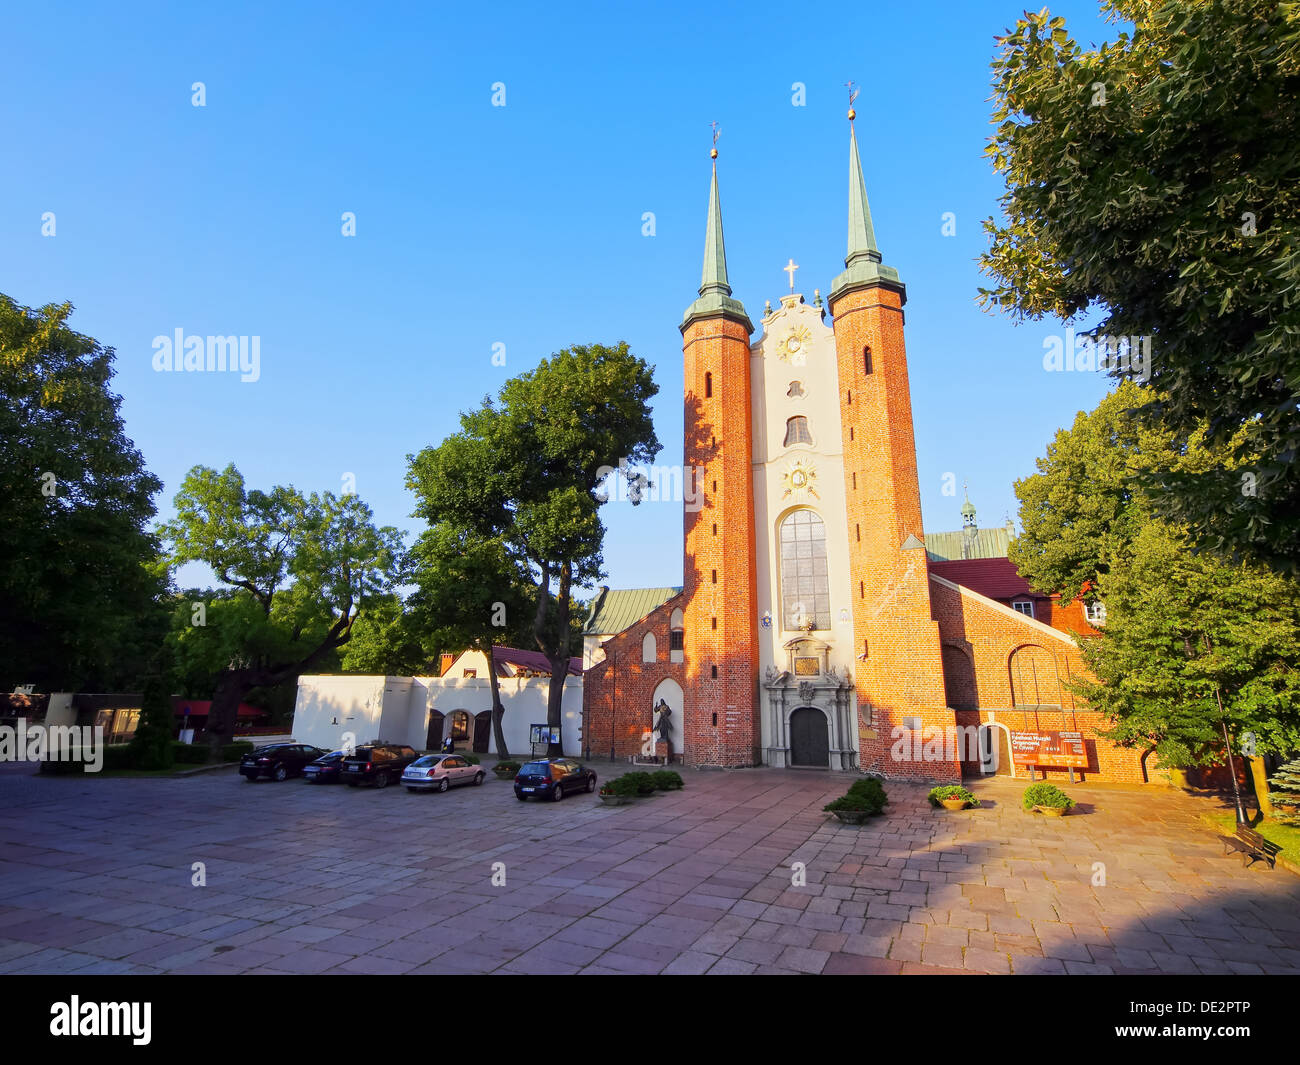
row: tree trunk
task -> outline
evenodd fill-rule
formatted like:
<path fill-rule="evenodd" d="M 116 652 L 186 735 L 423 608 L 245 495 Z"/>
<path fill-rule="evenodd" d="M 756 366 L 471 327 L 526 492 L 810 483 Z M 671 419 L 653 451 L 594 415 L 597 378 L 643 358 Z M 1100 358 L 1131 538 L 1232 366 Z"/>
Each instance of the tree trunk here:
<path fill-rule="evenodd" d="M 548 656 L 551 662 L 552 672 L 548 695 L 547 724 L 559 738 L 560 742 L 548 744 L 548 757 L 564 757 L 563 742 L 563 696 L 569 670 L 569 620 L 572 566 L 567 561 L 561 565 L 556 607 L 558 635 L 556 652 Z"/>
<path fill-rule="evenodd" d="M 1268 797 L 1268 784 L 1266 766 L 1262 756 L 1244 756 L 1247 762 L 1253 784 L 1259 810 L 1264 818 L 1271 818 L 1273 814 L 1273 809 Z"/>
<path fill-rule="evenodd" d="M 247 692 L 255 686 L 243 670 L 230 670 L 220 675 L 209 709 L 207 722 L 208 760 L 209 764 L 220 761 L 220 748 L 233 741 L 239 706 Z"/>
<path fill-rule="evenodd" d="M 505 741 L 502 723 L 504 708 L 500 700 L 499 681 L 496 671 L 493 656 L 493 645 L 489 643 L 486 649 L 488 661 L 488 672 L 492 703 L 492 718 L 496 751 L 498 760 L 510 759 L 510 755 Z"/>

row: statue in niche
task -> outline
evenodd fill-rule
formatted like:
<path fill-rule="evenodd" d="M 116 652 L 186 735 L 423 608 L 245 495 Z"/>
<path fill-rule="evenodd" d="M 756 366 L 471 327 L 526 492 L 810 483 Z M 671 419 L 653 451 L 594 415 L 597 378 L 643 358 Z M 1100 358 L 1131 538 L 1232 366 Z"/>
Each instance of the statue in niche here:
<path fill-rule="evenodd" d="M 665 700 L 661 699 L 654 709 L 656 717 L 655 730 L 658 734 L 658 739 L 666 744 L 666 754 L 670 761 L 673 751 L 671 736 L 672 730 L 671 719 L 671 710 Z"/>

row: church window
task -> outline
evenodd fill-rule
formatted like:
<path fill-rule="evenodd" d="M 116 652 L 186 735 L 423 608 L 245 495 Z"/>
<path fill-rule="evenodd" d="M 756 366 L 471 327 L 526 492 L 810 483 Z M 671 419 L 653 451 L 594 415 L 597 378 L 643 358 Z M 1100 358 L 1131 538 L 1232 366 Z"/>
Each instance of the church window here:
<path fill-rule="evenodd" d="M 795 380 L 790 382 L 787 394 L 788 398 L 803 398 L 805 394 L 803 387 L 800 381 Z"/>
<path fill-rule="evenodd" d="M 796 444 L 806 444 L 811 445 L 812 441 L 809 431 L 806 416 L 796 416 L 787 420 L 787 426 L 784 446 L 789 447 Z"/>
<path fill-rule="evenodd" d="M 863 350 L 863 355 L 864 373 L 870 375 L 873 373 L 872 354 L 870 346 L 865 346 Z"/>
<path fill-rule="evenodd" d="M 705 377 L 705 394 L 706 398 L 711 398 L 713 394 L 712 372 L 706 372 Z"/>
<path fill-rule="evenodd" d="M 783 521 L 780 528 L 781 581 L 784 628 L 792 632 L 810 621 L 815 629 L 831 629 L 826 527 L 821 517 L 811 510 L 796 510 Z"/>
<path fill-rule="evenodd" d="M 1022 614 L 1032 618 L 1034 617 L 1034 610 L 1032 601 L 1028 600 L 1019 600 L 1012 603 L 1013 609 Z"/>
<path fill-rule="evenodd" d="M 643 639 L 642 654 L 642 661 L 648 663 L 657 661 L 657 642 L 653 633 L 646 633 Z"/>
<path fill-rule="evenodd" d="M 670 617 L 670 662 L 680 663 L 684 661 L 684 614 L 681 608 L 675 608 Z"/>

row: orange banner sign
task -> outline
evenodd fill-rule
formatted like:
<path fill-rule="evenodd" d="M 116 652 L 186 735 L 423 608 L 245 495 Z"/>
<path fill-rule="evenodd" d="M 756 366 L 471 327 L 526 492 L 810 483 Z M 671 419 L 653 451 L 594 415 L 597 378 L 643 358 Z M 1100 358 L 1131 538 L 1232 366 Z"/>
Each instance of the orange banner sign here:
<path fill-rule="evenodd" d="M 1088 757 L 1085 743 L 1081 733 L 1076 731 L 1050 731 L 1041 733 L 1023 732 L 1011 732 L 1012 761 L 1018 765 L 1081 768 L 1088 769 Z"/>

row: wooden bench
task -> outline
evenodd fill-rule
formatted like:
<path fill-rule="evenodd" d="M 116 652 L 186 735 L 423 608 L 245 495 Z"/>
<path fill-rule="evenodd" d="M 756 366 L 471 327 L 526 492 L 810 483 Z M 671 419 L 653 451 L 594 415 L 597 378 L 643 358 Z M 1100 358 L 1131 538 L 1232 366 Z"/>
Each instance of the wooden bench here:
<path fill-rule="evenodd" d="M 1239 823 L 1234 836 L 1220 836 L 1225 845 L 1225 855 L 1229 853 L 1229 849 L 1234 849 L 1241 853 L 1243 866 L 1248 866 L 1257 860 L 1265 860 L 1271 869 L 1275 867 L 1276 857 L 1280 850 L 1280 846 L 1267 840 L 1263 836 L 1246 825 Z"/>

